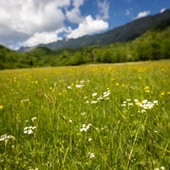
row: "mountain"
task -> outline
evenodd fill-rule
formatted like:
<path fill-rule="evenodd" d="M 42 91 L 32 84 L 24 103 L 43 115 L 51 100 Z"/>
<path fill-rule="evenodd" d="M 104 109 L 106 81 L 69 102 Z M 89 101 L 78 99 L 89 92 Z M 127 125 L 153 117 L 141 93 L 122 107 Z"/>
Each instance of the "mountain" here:
<path fill-rule="evenodd" d="M 157 14 L 152 16 L 149 16 L 138 19 L 135 20 L 122 26 L 115 28 L 107 32 L 100 34 L 89 36 L 91 35 L 86 35 L 82 37 L 75 39 L 65 39 L 55 42 L 48 44 L 41 44 L 37 46 L 41 47 L 47 47 L 53 50 L 56 50 L 66 48 L 76 49 L 87 46 L 94 45 L 99 46 L 109 44 L 115 42 L 124 42 L 132 40 L 140 36 L 147 31 L 155 27 L 162 22 L 170 18 L 170 10 L 167 10 L 162 13 Z M 31 48 L 26 47 L 22 47 L 19 51 L 23 52 L 26 51 L 27 51 Z"/>
<path fill-rule="evenodd" d="M 140 36 L 131 41 L 117 42 L 105 45 L 99 46 L 87 46 L 77 49 L 66 48 L 57 50 L 52 50 L 46 47 L 37 47 L 24 53 L 20 53 L 9 49 L 1 45 L 0 46 L 0 69 L 4 69 L 32 67 L 39 67 L 56 66 L 77 65 L 89 63 L 114 63 L 134 61 L 149 60 L 170 59 L 170 18 L 160 23 L 153 28 L 148 30 Z M 87 39 L 91 37 L 86 36 Z"/>

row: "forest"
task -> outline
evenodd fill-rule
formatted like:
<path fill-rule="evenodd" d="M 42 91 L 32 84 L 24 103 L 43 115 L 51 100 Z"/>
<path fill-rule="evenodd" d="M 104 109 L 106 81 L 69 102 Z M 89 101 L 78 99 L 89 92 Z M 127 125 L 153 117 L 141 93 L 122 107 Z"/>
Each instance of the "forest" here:
<path fill-rule="evenodd" d="M 166 59 L 170 59 L 170 20 L 166 20 L 168 21 L 163 22 L 156 27 L 148 31 L 141 36 L 131 41 L 122 42 L 118 42 L 102 46 L 87 46 L 82 48 L 76 49 L 68 49 L 52 50 L 46 47 L 38 47 L 31 50 L 23 53 L 16 51 L 11 50 L 1 45 L 0 46 L 0 69 L 26 68 L 56 66 L 62 66 L 79 65 L 93 63 L 118 63 L 136 61 L 155 60 Z"/>

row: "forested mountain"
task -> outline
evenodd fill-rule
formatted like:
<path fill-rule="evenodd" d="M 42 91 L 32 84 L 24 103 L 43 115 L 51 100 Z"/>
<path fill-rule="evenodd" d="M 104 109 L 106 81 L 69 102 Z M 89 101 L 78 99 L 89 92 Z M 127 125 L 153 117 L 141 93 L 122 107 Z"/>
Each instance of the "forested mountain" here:
<path fill-rule="evenodd" d="M 113 29 L 107 32 L 101 34 L 93 35 L 92 36 L 88 35 L 75 39 L 65 39 L 55 42 L 48 44 L 40 44 L 39 46 L 47 47 L 53 50 L 56 50 L 66 48 L 76 49 L 87 46 L 92 45 L 100 46 L 108 44 L 115 42 L 126 42 L 134 39 L 140 36 L 147 31 L 153 28 L 162 22 L 168 19 L 170 19 L 170 10 L 167 10 L 162 13 L 157 14 L 152 16 L 148 16 L 143 18 L 137 19 L 131 22 L 119 27 Z M 30 50 L 27 47 L 25 48 L 21 48 L 20 50 L 21 52 Z"/>
<path fill-rule="evenodd" d="M 35 67 L 54 66 L 78 65 L 82 64 L 91 63 L 111 63 L 132 61 L 151 60 L 166 59 L 170 59 L 170 18 L 165 20 L 149 30 L 137 38 L 130 41 L 116 42 L 109 44 L 100 46 L 96 45 L 87 46 L 76 49 L 64 48 L 66 49 L 53 50 L 49 48 L 45 47 L 38 47 L 31 50 L 25 53 L 20 53 L 9 49 L 2 46 L 0 46 L 0 69 L 11 68 Z"/>

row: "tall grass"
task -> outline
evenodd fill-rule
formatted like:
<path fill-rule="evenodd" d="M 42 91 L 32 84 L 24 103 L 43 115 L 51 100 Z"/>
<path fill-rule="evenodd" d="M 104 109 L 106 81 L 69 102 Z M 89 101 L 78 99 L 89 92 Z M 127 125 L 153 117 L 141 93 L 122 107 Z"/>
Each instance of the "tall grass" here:
<path fill-rule="evenodd" d="M 11 70 L 0 71 L 0 168 L 7 170 L 34 169 L 43 170 L 78 169 L 91 170 L 118 169 L 123 170 L 150 169 L 170 169 L 170 64 L 170 60 L 165 61 L 149 62 L 114 65 L 93 65 L 85 66 L 33 69 Z"/>

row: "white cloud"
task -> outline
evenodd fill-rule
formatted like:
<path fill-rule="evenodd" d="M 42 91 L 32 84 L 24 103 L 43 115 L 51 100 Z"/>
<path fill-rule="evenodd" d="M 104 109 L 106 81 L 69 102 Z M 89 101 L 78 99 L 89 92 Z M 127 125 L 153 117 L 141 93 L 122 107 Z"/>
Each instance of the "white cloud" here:
<path fill-rule="evenodd" d="M 81 16 L 81 12 L 79 8 L 84 4 L 84 0 L 74 0 L 73 3 L 73 8 L 71 10 L 67 10 L 66 12 L 66 16 L 69 21 L 73 23 L 78 23 L 82 22 L 83 18 L 84 19 L 82 15 Z"/>
<path fill-rule="evenodd" d="M 97 4 L 100 11 L 100 15 L 97 15 L 97 18 L 101 19 L 106 20 L 109 18 L 109 8 L 110 8 L 109 4 L 107 0 L 102 1 L 104 2 L 98 1 L 98 3 Z"/>
<path fill-rule="evenodd" d="M 92 34 L 100 32 L 106 30 L 108 27 L 109 26 L 108 23 L 102 20 L 98 19 L 95 20 L 91 17 L 93 16 L 88 15 L 90 16 L 87 16 L 83 22 L 79 24 L 78 28 L 74 29 L 75 30 L 70 29 L 70 33 L 67 36 L 67 38 L 77 38 L 88 34 Z"/>
<path fill-rule="evenodd" d="M 162 12 L 166 11 L 166 8 L 164 8 L 160 10 L 160 13 L 164 13 Z"/>
<path fill-rule="evenodd" d="M 97 1 L 100 12 L 96 20 L 89 14 L 89 16 L 84 16 L 81 12 L 81 8 L 87 0 L 23 0 L 0 0 L 0 44 L 4 44 L 5 46 L 14 48 L 22 46 L 32 46 L 36 45 L 40 43 L 48 43 L 60 40 L 61 38 L 60 33 L 65 33 L 67 36 L 67 38 L 76 38 L 87 34 L 91 34 L 98 33 L 107 29 L 109 24 L 103 20 L 108 19 L 109 11 L 109 4 L 107 0 Z M 76 29 L 68 28 L 67 22 L 64 21 L 68 21 L 72 23 L 76 23 L 78 25 Z"/>
<path fill-rule="evenodd" d="M 150 11 L 142 11 L 144 12 L 139 12 L 137 16 L 136 15 L 135 19 L 138 19 L 149 15 L 150 13 Z"/>
<path fill-rule="evenodd" d="M 69 1 L 71 0 L 62 0 L 59 4 L 59 1 L 55 0 L 51 0 L 47 1 L 43 0 L 44 1 L 32 0 L 24 0 L 26 1 L 19 0 L 15 1 L 11 0 L 1 0 L 0 3 L 0 10 L 3 15 L 0 15 L 0 24 L 3 26 L 7 26 L 11 28 L 11 30 L 17 31 L 22 33 L 31 34 L 37 31 L 49 30 L 50 31 L 57 28 L 61 28 L 63 25 L 64 15 L 61 9 L 59 8 L 69 5 Z M 54 16 L 58 16 L 55 19 Z"/>
<path fill-rule="evenodd" d="M 37 32 L 51 32 L 58 29 L 62 28 L 64 25 L 65 16 L 63 11 L 62 8 L 65 8 L 69 6 L 71 2 L 70 1 L 72 0 L 61 0 L 63 1 L 55 0 L 22 0 L 16 0 L 18 1 L 10 0 L 1 0 L 0 3 L 0 26 L 1 24 L 0 33 L 0 43 L 4 44 L 8 46 L 13 45 L 11 44 L 14 39 L 16 43 L 18 43 L 17 41 L 25 40 L 29 37 Z M 10 36 L 7 35 L 10 34 Z M 21 39 L 19 38 L 22 37 Z M 14 38 L 13 40 L 11 39 Z"/>
<path fill-rule="evenodd" d="M 64 32 L 68 31 L 64 28 L 61 28 L 61 29 L 51 32 L 43 32 L 39 33 L 39 32 L 36 33 L 28 39 L 22 44 L 25 46 L 29 46 L 29 47 L 38 45 L 39 44 L 43 44 L 41 43 L 46 44 L 50 43 L 60 40 L 62 40 L 62 37 L 59 37 L 58 33 L 59 34 L 63 32 Z"/>

